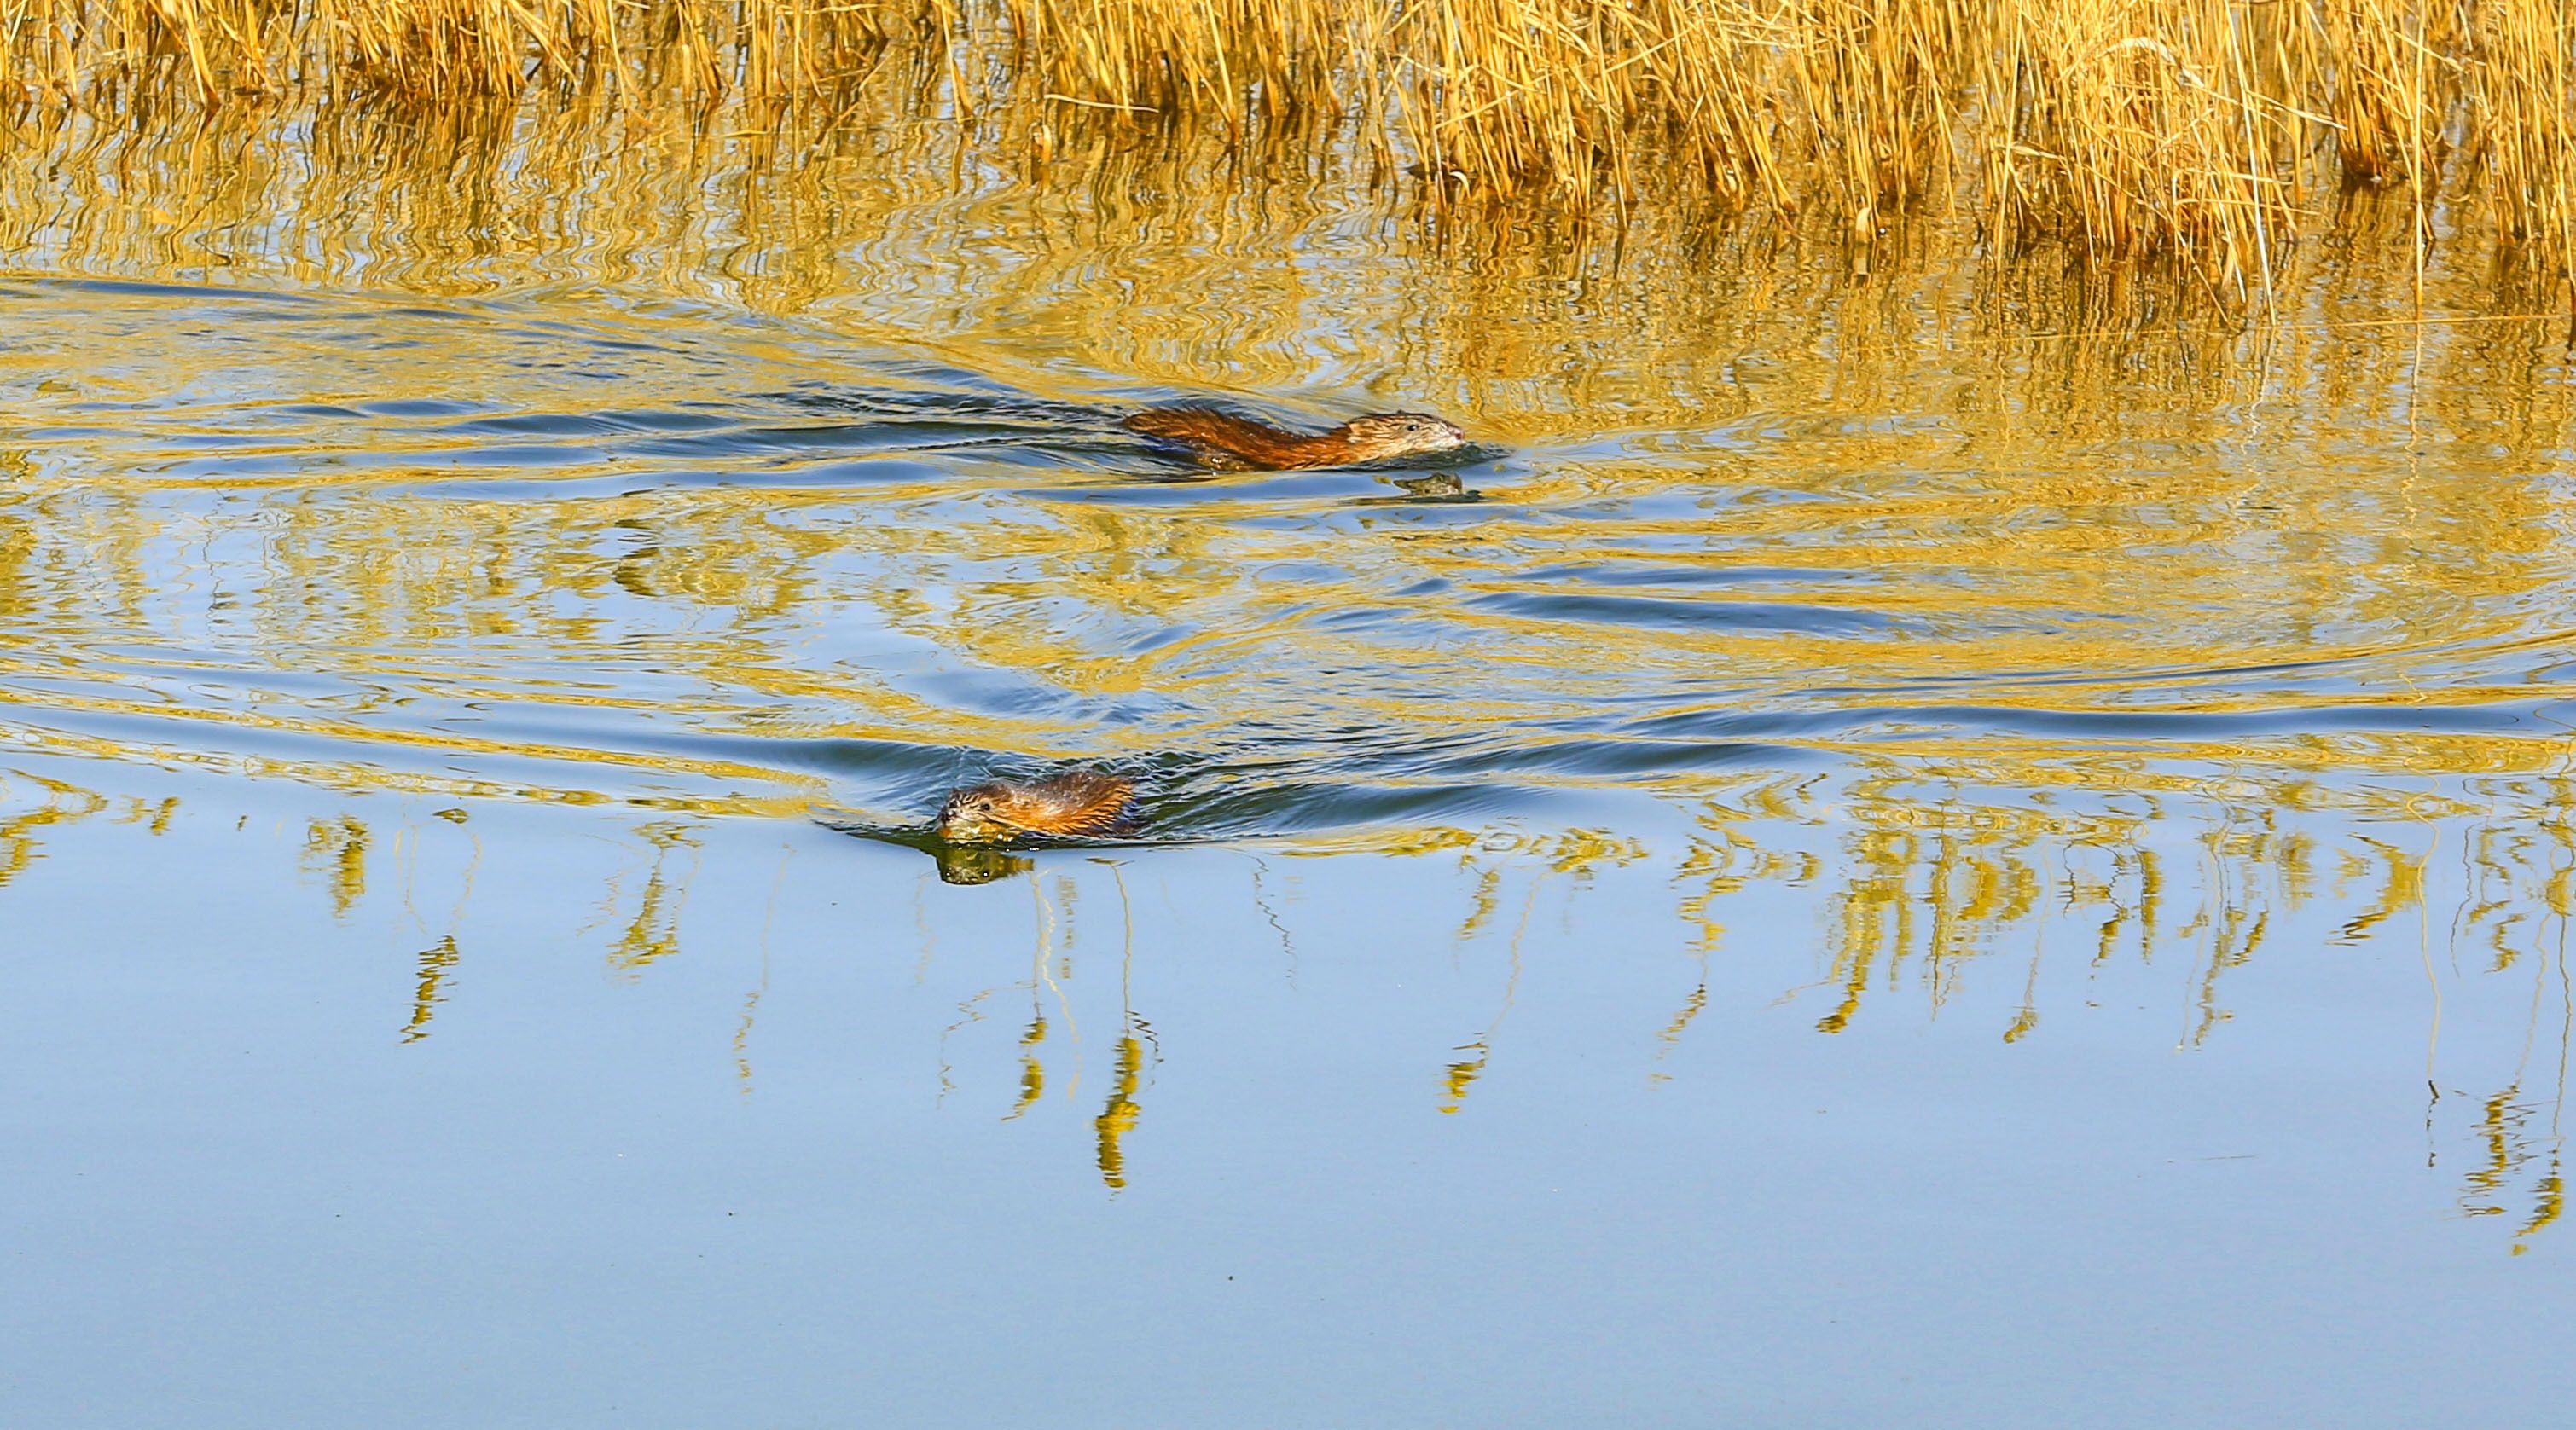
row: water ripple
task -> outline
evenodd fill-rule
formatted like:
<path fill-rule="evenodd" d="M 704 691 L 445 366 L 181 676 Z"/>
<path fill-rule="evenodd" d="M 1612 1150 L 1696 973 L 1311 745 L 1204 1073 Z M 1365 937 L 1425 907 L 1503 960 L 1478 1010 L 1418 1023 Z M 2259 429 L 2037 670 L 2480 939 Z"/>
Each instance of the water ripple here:
<path fill-rule="evenodd" d="M 685 306 L 549 307 L 542 296 L 439 304 L 26 277 L 5 286 L 13 323 L 0 383 L 19 398 L 0 444 L 0 697 L 8 728 L 145 760 L 184 749 L 355 785 L 457 782 L 562 798 L 758 811 L 828 810 L 864 829 L 906 828 L 958 780 L 1101 761 L 1141 778 L 1156 837 L 1197 839 L 1533 816 L 1613 786 L 1683 797 L 1717 775 L 1935 750 L 1997 770 L 2040 759 L 2392 759 L 2531 769 L 2560 747 L 2571 567 L 2541 485 L 2501 479 L 2465 447 L 2398 505 L 2353 470 L 2277 458 L 2245 467 L 2222 445 L 2172 438 L 2033 440 L 1979 462 L 1918 450 L 1943 424 L 1736 418 L 1704 429 L 1481 445 L 1436 472 L 1201 473 L 1118 427 L 1139 402 L 1205 398 L 1096 372 L 1051 387 L 773 323 L 747 331 Z M 1257 409 L 1311 424 L 1366 404 L 1346 398 Z"/>

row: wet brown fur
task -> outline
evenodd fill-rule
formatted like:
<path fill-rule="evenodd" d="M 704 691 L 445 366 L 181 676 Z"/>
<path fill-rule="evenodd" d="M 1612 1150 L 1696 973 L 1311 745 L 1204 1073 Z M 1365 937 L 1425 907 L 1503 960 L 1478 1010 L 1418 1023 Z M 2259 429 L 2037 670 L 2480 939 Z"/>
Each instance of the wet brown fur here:
<path fill-rule="evenodd" d="M 1465 443 L 1461 429 L 1435 415 L 1407 412 L 1372 414 L 1354 419 L 1321 434 L 1299 434 L 1208 408 L 1153 408 L 1122 419 L 1129 429 L 1187 447 L 1202 465 L 1215 470 L 1292 469 L 1354 465 L 1453 451 Z"/>
<path fill-rule="evenodd" d="M 1129 826 L 1134 787 L 1132 780 L 1088 770 L 1071 770 L 1036 781 L 993 781 L 953 792 L 939 814 L 933 828 L 943 839 L 962 844 L 1003 844 L 1022 837 L 1099 837 L 1123 833 Z"/>

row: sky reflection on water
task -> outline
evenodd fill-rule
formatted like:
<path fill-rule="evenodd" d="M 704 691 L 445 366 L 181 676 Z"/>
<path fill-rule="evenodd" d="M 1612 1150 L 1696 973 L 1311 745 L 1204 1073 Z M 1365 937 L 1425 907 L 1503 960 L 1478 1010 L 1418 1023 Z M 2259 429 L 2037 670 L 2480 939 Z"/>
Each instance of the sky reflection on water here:
<path fill-rule="evenodd" d="M 8 1164 L 17 1406 L 35 1424 L 252 1424 L 291 1404 L 341 1404 L 381 1424 L 694 1423 L 831 1417 L 857 1402 L 897 1424 L 1003 1415 L 1050 1424 L 1189 1423 L 1260 1404 L 1269 1423 L 1544 1423 L 1572 1416 L 1887 1423 L 1934 1401 L 1984 1422 L 2175 1421 L 2403 1423 L 2459 1413 L 2541 1416 L 2556 1286 L 2521 1250 L 2553 1254 L 2569 1013 L 2562 916 L 2509 865 L 2523 837 L 2437 785 L 2390 791 L 2452 812 L 2391 828 L 2339 812 L 2176 803 L 2133 844 L 2024 828 L 1964 790 L 1903 830 L 1869 826 L 1840 778 L 1745 791 L 1713 821 L 1634 801 L 1624 834 L 1495 828 L 1405 851 L 1246 845 L 1034 857 L 1031 870 L 980 888 L 943 885 L 919 854 L 791 822 L 368 795 L 60 758 L 7 778 L 2 898 L 45 942 L 9 962 L 4 997 L 21 1155 Z M 153 898 L 100 898 L 100 869 L 152 868 Z M 2523 1368 L 2469 1383 L 2436 1368 L 2463 1357 Z M 385 1349 L 400 1343 L 407 1390 L 384 1400 Z M 2564 890 L 2564 842 L 2538 873 Z M 2281 1374 L 2352 1362 L 2333 1382 Z"/>

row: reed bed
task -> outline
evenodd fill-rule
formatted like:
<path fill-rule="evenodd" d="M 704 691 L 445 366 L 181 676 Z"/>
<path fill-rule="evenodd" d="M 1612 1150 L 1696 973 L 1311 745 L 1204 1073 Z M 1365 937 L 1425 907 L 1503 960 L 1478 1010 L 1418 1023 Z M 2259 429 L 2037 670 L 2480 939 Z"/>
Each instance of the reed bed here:
<path fill-rule="evenodd" d="M 947 76 L 927 101 L 949 117 L 998 104 L 1048 113 L 1038 145 L 1079 124 L 1207 127 L 1241 142 L 1333 144 L 1443 206 L 1542 204 L 1597 220 L 1650 200 L 1832 218 L 1865 244 L 1919 214 L 1971 215 L 1995 247 L 2036 237 L 2068 241 L 2092 258 L 2165 257 L 2231 303 L 2263 305 L 2280 252 L 2341 187 L 2387 188 L 2414 205 L 2419 248 L 2473 222 L 2538 271 L 2563 274 L 2576 247 L 2576 13 L 2561 0 L 1462 0 L 1413 7 L 1376 0 L 464 0 L 0 0 L 0 88 L 25 104 L 85 103 L 144 83 L 177 86 L 216 106 L 299 86 L 385 92 L 425 103 L 545 87 L 606 89 L 631 104 L 716 95 L 850 110 L 849 91 L 899 49 Z"/>

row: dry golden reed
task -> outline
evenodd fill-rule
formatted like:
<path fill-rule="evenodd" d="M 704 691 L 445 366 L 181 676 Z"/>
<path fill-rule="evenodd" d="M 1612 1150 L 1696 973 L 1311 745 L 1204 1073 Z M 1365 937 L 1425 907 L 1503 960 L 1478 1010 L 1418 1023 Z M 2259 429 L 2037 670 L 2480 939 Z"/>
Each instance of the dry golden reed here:
<path fill-rule="evenodd" d="M 781 100 L 846 88 L 895 46 L 933 54 L 950 79 L 935 101 L 961 111 L 998 104 L 1207 124 L 1231 135 L 1286 131 L 1370 157 L 1446 199 L 1533 200 L 1588 214 L 1689 194 L 1733 208 L 1831 215 L 1864 240 L 1927 210 L 1972 215 L 1997 245 L 2037 235 L 2064 238 L 2091 254 L 2167 256 L 2231 301 L 2253 304 L 2301 221 L 2341 184 L 2388 187 L 2409 197 L 2425 244 L 2444 194 L 2542 271 L 2563 270 L 2576 238 L 2576 29 L 2566 0 L 1454 0 L 1423 6 L 1370 0 L 421 0 L 0 0 L 0 86 L 44 102 L 165 78 L 215 102 L 303 83 L 422 96 L 516 92 L 534 84 Z"/>
<path fill-rule="evenodd" d="M 936 0 L 399 0 L 0 0 L 0 87 L 32 99 L 66 99 L 146 81 L 179 79 L 209 101 L 267 93 L 289 83 L 315 83 L 435 97 L 516 92 L 533 83 L 669 84 L 693 92 L 737 88 L 762 95 L 810 91 L 865 72 L 890 40 L 953 13 Z"/>

